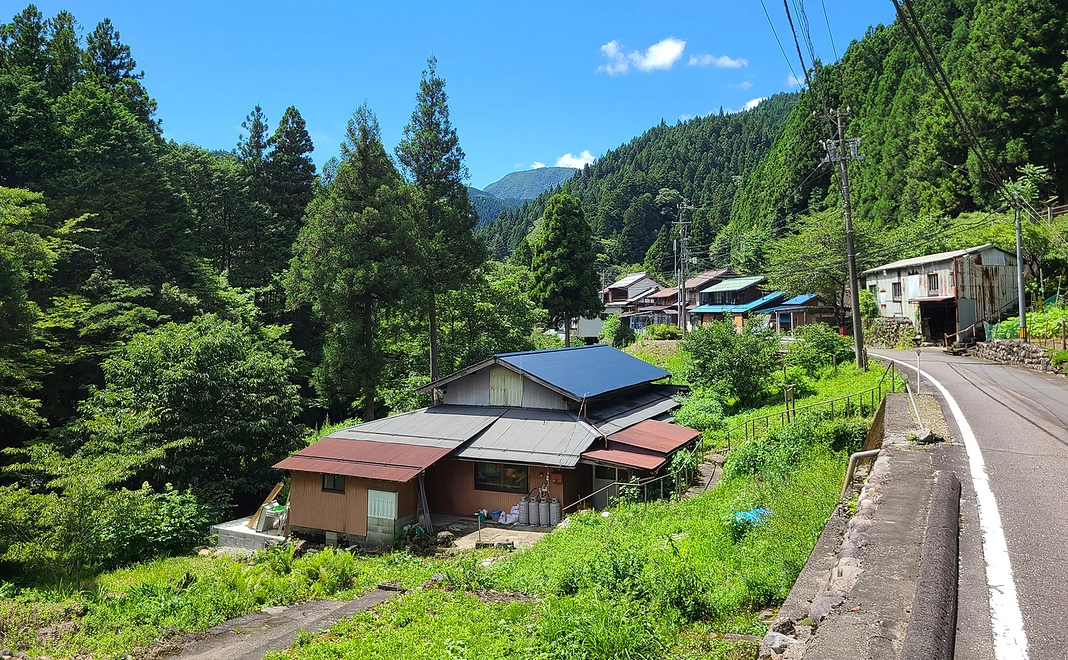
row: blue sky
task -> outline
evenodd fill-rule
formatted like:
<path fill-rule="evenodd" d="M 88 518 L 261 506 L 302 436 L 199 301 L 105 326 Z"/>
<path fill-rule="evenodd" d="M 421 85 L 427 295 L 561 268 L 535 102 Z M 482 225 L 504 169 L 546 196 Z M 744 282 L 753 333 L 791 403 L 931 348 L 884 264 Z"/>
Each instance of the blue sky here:
<path fill-rule="evenodd" d="M 259 2 L 43 1 L 36 4 L 47 16 L 68 8 L 87 31 L 109 15 L 143 70 L 167 138 L 230 150 L 239 138 L 244 117 L 258 102 L 274 125 L 288 105 L 295 105 L 306 119 L 319 166 L 336 153 L 350 115 L 365 99 L 377 114 L 388 149 L 398 143 L 413 108 L 421 69 L 431 53 L 439 59 L 438 73 L 446 79 L 452 117 L 467 157 L 471 185 L 482 187 L 515 169 L 581 162 L 618 146 L 664 119 L 669 123 L 721 109 L 737 110 L 777 92 L 795 89 L 790 68 L 801 74 L 782 3 L 764 2 L 790 59 L 784 59 L 760 3 L 749 0 L 690 2 L 492 2 Z M 893 4 L 882 0 L 827 0 L 805 4 L 818 57 L 835 60 L 823 11 L 825 5 L 838 55 L 870 25 L 893 20 Z"/>

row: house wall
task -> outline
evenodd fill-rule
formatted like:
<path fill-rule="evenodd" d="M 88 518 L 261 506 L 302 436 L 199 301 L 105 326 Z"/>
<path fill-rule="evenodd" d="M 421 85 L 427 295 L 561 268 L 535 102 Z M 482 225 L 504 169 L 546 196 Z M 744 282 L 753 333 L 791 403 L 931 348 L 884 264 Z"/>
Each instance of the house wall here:
<path fill-rule="evenodd" d="M 867 278 L 865 284 L 870 289 L 871 284 L 875 284 L 877 288 L 873 293 L 879 305 L 881 316 L 902 317 L 915 320 L 919 304 L 913 301 L 918 298 L 956 295 L 953 259 L 941 261 L 917 265 L 902 269 L 896 269 L 875 274 L 875 279 Z M 928 274 L 937 274 L 939 283 L 938 291 L 931 291 L 928 287 Z M 893 285 L 896 281 L 901 287 L 900 300 L 893 297 Z"/>
<path fill-rule="evenodd" d="M 290 525 L 295 528 L 334 532 L 357 537 L 368 536 L 367 489 L 398 492 L 398 521 L 417 514 L 417 480 L 404 483 L 345 477 L 345 493 L 323 492 L 322 487 L 322 473 L 294 471 L 291 478 L 290 501 Z"/>
<path fill-rule="evenodd" d="M 474 462 L 455 459 L 447 459 L 438 462 L 427 469 L 425 478 L 428 505 L 433 513 L 443 513 L 459 515 L 472 515 L 480 509 L 508 511 L 520 501 L 521 494 L 474 489 Z M 550 496 L 559 498 L 563 507 L 579 498 L 578 490 L 582 482 L 575 469 L 530 465 L 529 470 L 528 485 L 531 490 L 545 483 L 546 476 L 558 472 L 561 476 L 561 483 L 552 483 L 550 478 L 549 490 Z"/>
<path fill-rule="evenodd" d="M 963 327 L 967 327 L 974 320 L 983 321 L 1006 311 L 1018 302 L 1018 286 L 1015 259 L 998 250 L 987 250 L 982 253 L 982 264 L 977 263 L 972 255 L 957 259 L 956 285 L 961 307 L 974 305 L 974 314 L 970 314 L 962 308 L 959 320 Z"/>
<path fill-rule="evenodd" d="M 445 402 L 449 404 L 486 406 L 490 405 L 490 374 L 492 365 L 447 384 Z M 522 407 L 561 410 L 567 410 L 567 405 L 563 396 L 523 376 Z"/>

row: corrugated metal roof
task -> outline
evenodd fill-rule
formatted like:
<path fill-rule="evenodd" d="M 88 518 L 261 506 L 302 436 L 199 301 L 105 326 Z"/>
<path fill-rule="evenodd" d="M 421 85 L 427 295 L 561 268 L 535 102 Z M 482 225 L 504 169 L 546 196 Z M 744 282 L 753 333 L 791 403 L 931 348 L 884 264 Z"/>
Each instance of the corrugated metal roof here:
<path fill-rule="evenodd" d="M 650 277 L 647 272 L 643 271 L 644 272 L 632 273 L 613 283 L 606 288 L 629 288 L 629 287 L 643 278 Z"/>
<path fill-rule="evenodd" d="M 604 433 L 608 434 L 671 410 L 680 405 L 672 397 L 684 389 L 681 385 L 659 384 L 633 391 L 622 393 L 602 402 L 593 402 L 588 404 L 585 414 L 586 418 Z"/>
<path fill-rule="evenodd" d="M 638 408 L 633 409 L 611 418 L 597 426 L 602 433 L 609 434 L 616 432 L 643 421 L 668 413 L 681 405 L 671 397 L 652 402 Z"/>
<path fill-rule="evenodd" d="M 898 269 L 952 259 L 991 248 L 996 249 L 1000 249 L 988 243 L 970 248 L 933 254 L 924 256 L 901 260 L 882 265 L 865 271 L 861 274 L 868 274 L 886 270 Z"/>
<path fill-rule="evenodd" d="M 595 396 L 670 376 L 668 372 L 606 344 L 596 344 L 588 346 L 497 355 L 497 359 L 570 395 L 577 400 Z"/>
<path fill-rule="evenodd" d="M 818 298 L 818 294 L 801 294 L 787 300 L 782 303 L 782 307 L 806 305 L 814 299 Z"/>
<path fill-rule="evenodd" d="M 913 298 L 908 301 L 910 302 L 943 302 L 947 301 L 954 300 L 953 296 L 932 296 L 926 297 Z"/>
<path fill-rule="evenodd" d="M 676 450 L 700 436 L 700 432 L 686 427 L 650 419 L 608 436 L 609 441 L 644 450 L 668 454 Z"/>
<path fill-rule="evenodd" d="M 720 314 L 729 312 L 733 309 L 734 305 L 724 305 L 719 304 L 715 305 L 700 305 L 692 310 L 693 313 L 718 313 Z"/>
<path fill-rule="evenodd" d="M 693 289 L 704 285 L 709 281 L 730 273 L 730 269 L 723 269 L 719 270 L 712 270 L 703 272 L 692 277 L 686 280 L 683 286 L 687 289 Z"/>
<path fill-rule="evenodd" d="M 739 305 L 732 306 L 730 313 L 747 313 L 755 311 L 759 311 L 762 307 L 775 304 L 787 296 L 787 292 L 774 292 L 763 296 L 756 300 Z"/>
<path fill-rule="evenodd" d="M 355 440 L 366 440 L 426 446 L 454 448 L 486 428 L 505 412 L 507 408 L 457 405 L 440 405 L 372 421 L 334 432 L 331 437 Z"/>
<path fill-rule="evenodd" d="M 578 463 L 581 454 L 599 435 L 594 429 L 567 411 L 524 409 L 512 409 L 500 417 L 483 433 L 453 455 L 459 458 L 484 461 L 529 463 L 565 467 L 572 467 Z"/>
<path fill-rule="evenodd" d="M 664 289 L 653 294 L 649 297 L 658 298 L 669 297 L 673 295 L 677 295 L 678 289 L 677 287 L 671 287 L 673 288 Z"/>
<path fill-rule="evenodd" d="M 731 292 L 742 290 L 751 286 L 764 282 L 766 278 L 762 276 L 751 276 L 727 279 L 701 291 L 701 293 Z"/>
<path fill-rule="evenodd" d="M 581 458 L 587 461 L 652 471 L 656 470 L 667 461 L 667 456 L 657 453 L 644 451 L 610 442 L 608 448 L 596 448 L 583 453 Z"/>
<path fill-rule="evenodd" d="M 328 436 L 274 465 L 275 468 L 299 471 L 317 472 L 398 482 L 405 482 L 415 477 L 422 471 L 448 454 L 453 449 L 449 447 L 434 447 L 366 440 L 357 440 Z"/>

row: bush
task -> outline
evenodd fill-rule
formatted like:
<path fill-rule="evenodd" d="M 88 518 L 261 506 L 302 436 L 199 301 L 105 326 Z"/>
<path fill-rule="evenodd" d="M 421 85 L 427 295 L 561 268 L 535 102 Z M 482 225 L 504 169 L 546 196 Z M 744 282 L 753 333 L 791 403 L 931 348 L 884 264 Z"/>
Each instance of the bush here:
<path fill-rule="evenodd" d="M 613 314 L 608 316 L 604 322 L 604 326 L 600 335 L 600 340 L 617 348 L 622 348 L 633 342 L 635 336 L 633 331 L 628 324 L 624 324 L 618 315 Z"/>
<path fill-rule="evenodd" d="M 1057 351 L 1053 352 L 1052 357 L 1052 363 L 1055 367 L 1064 365 L 1068 363 L 1068 349 L 1063 351 Z"/>
<path fill-rule="evenodd" d="M 828 419 L 826 413 L 807 413 L 799 415 L 796 420 L 764 436 L 742 446 L 730 453 L 724 466 L 724 478 L 758 474 L 786 476 L 814 450 L 824 448 L 833 451 L 857 451 L 862 444 L 866 429 L 863 422 L 855 420 Z"/>
<path fill-rule="evenodd" d="M 687 367 L 687 379 L 692 385 L 709 388 L 722 396 L 734 398 L 743 405 L 758 403 L 767 384 L 775 369 L 775 356 L 778 346 L 778 340 L 769 330 L 761 325 L 758 319 L 752 318 L 740 333 L 730 321 L 719 321 L 693 329 L 684 341 L 684 349 L 690 354 L 690 361 Z"/>
<path fill-rule="evenodd" d="M 683 401 L 682 405 L 675 413 L 675 422 L 683 426 L 702 431 L 722 429 L 725 417 L 723 405 L 713 393 L 708 391 L 699 391 L 690 395 Z"/>
<path fill-rule="evenodd" d="M 852 360 L 854 356 L 852 341 L 848 338 L 841 335 L 826 323 L 814 323 L 798 327 L 793 333 L 794 341 L 790 343 L 787 352 L 787 360 L 789 364 L 802 367 L 808 375 L 813 376 L 820 370 L 833 364 Z"/>
<path fill-rule="evenodd" d="M 657 340 L 675 340 L 682 339 L 682 334 L 681 330 L 678 326 L 667 324 L 655 324 L 646 327 L 644 331 L 645 335 L 650 339 Z"/>
<path fill-rule="evenodd" d="M 879 306 L 873 294 L 867 290 L 863 290 L 859 292 L 859 303 L 861 314 L 864 319 L 872 319 L 879 317 Z"/>

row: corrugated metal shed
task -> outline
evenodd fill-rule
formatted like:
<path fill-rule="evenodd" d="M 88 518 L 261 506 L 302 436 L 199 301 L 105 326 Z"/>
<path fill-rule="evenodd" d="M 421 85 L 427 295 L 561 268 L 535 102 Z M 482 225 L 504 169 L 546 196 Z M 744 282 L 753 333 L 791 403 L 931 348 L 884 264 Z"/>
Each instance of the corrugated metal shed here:
<path fill-rule="evenodd" d="M 363 440 L 448 448 L 453 449 L 489 426 L 508 409 L 501 407 L 454 405 L 440 405 L 369 422 L 334 432 L 331 437 L 352 440 Z"/>
<path fill-rule="evenodd" d="M 535 410 L 509 410 L 491 425 L 485 432 L 454 454 L 457 458 L 483 461 L 529 463 L 563 467 L 572 467 L 578 463 L 581 454 L 599 435 L 594 429 L 566 411 Z"/>
<path fill-rule="evenodd" d="M 686 427 L 655 420 L 647 420 L 608 436 L 609 442 L 617 443 L 643 450 L 669 454 L 700 436 L 700 432 Z"/>
<path fill-rule="evenodd" d="M 324 473 L 397 482 L 407 482 L 451 451 L 452 447 L 434 447 L 366 440 L 356 440 L 329 436 L 274 465 L 278 469 Z"/>
<path fill-rule="evenodd" d="M 750 276 L 748 277 L 743 277 L 727 279 L 701 291 L 701 293 L 733 292 L 742 290 L 747 288 L 764 282 L 766 278 L 762 276 Z"/>
<path fill-rule="evenodd" d="M 668 372 L 605 344 L 587 346 L 497 355 L 496 359 L 513 367 L 568 394 L 577 400 L 594 396 L 668 377 Z"/>

